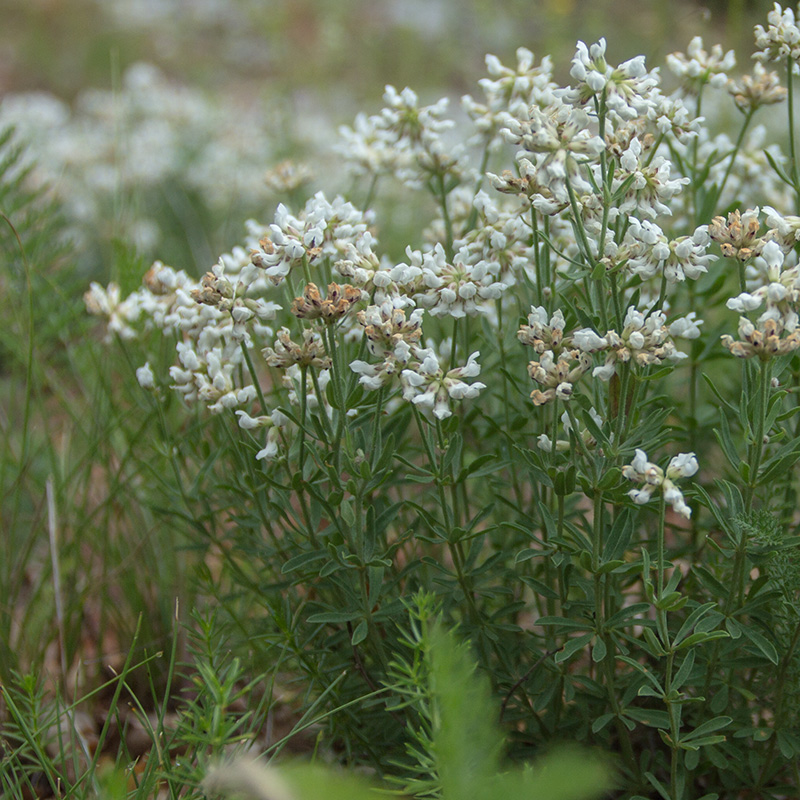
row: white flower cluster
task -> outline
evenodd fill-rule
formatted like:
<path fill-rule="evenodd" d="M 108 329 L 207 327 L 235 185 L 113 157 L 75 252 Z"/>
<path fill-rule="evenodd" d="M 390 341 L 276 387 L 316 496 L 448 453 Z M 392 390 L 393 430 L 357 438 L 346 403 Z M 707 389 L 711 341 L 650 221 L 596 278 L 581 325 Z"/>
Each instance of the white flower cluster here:
<path fill-rule="evenodd" d="M 572 341 L 579 349 L 586 353 L 606 352 L 604 365 L 593 368 L 593 376 L 608 382 L 617 371 L 617 364 L 631 362 L 640 367 L 659 365 L 666 361 L 676 362 L 686 358 L 686 354 L 677 350 L 671 340 L 671 329 L 675 329 L 677 335 L 686 335 L 687 331 L 693 332 L 699 323 L 674 321 L 669 329 L 666 325 L 666 316 L 662 311 L 642 312 L 633 307 L 629 307 L 626 312 L 622 331 L 609 330 L 603 337 L 588 327 L 572 333 Z"/>
<path fill-rule="evenodd" d="M 763 62 L 780 61 L 789 58 L 797 62 L 800 58 L 800 29 L 796 21 L 794 11 L 790 8 L 784 9 L 776 2 L 767 16 L 768 26 L 765 30 L 761 24 L 755 25 L 755 46 L 759 49 L 753 57 Z"/>
<path fill-rule="evenodd" d="M 702 37 L 696 36 L 689 43 L 686 54 L 680 53 L 674 53 L 667 56 L 666 61 L 669 68 L 680 80 L 682 87 L 688 94 L 697 95 L 705 84 L 718 88 L 724 88 L 728 79 L 727 73 L 737 65 L 734 50 L 724 52 L 720 44 L 715 44 L 709 53 L 704 49 Z"/>
<path fill-rule="evenodd" d="M 591 186 L 580 169 L 581 164 L 596 163 L 605 148 L 604 140 L 597 134 L 596 122 L 583 110 L 553 97 L 551 103 L 543 109 L 536 105 L 531 105 L 525 118 L 508 118 L 506 126 L 501 132 L 507 141 L 521 148 L 516 155 L 520 176 L 531 179 L 547 189 L 552 200 L 564 205 L 569 201 L 567 185 L 568 180 L 576 192 L 587 192 L 591 190 Z"/>
<path fill-rule="evenodd" d="M 476 398 L 486 386 L 480 382 L 467 383 L 462 379 L 478 377 L 481 369 L 477 361 L 480 352 L 471 353 L 465 366 L 450 369 L 445 373 L 441 367 L 438 357 L 432 348 L 414 348 L 413 353 L 414 358 L 400 374 L 400 379 L 403 389 L 403 398 L 411 402 L 425 413 L 429 413 L 439 420 L 452 416 L 450 402 Z"/>
<path fill-rule="evenodd" d="M 533 348 L 541 356 L 539 361 L 531 361 L 528 366 L 529 376 L 545 389 L 532 391 L 531 397 L 535 405 L 543 405 L 556 399 L 566 402 L 572 397 L 575 383 L 592 368 L 592 354 L 605 353 L 605 364 L 593 368 L 592 375 L 604 381 L 610 380 L 617 370 L 617 363 L 631 361 L 641 367 L 661 364 L 666 361 L 677 362 L 687 357 L 675 348 L 672 337 L 697 338 L 702 321 L 693 313 L 684 318 L 677 318 L 667 328 L 665 314 L 659 310 L 649 314 L 632 307 L 628 308 L 621 334 L 611 329 L 603 337 L 591 328 L 582 328 L 565 335 L 566 321 L 560 309 L 550 316 L 543 307 L 532 307 L 527 324 L 520 327 L 517 336 L 522 343 Z"/>
<path fill-rule="evenodd" d="M 280 284 L 294 268 L 302 266 L 304 261 L 310 265 L 321 259 L 342 254 L 366 233 L 370 217 L 339 196 L 329 203 L 321 191 L 310 198 L 298 216 L 293 215 L 285 205 L 279 205 L 275 215 L 275 222 L 269 226 L 267 234 L 261 238 L 251 257 L 253 265 L 264 270 L 266 277 L 276 285 Z"/>
<path fill-rule="evenodd" d="M 663 275 L 669 283 L 677 283 L 688 279 L 695 280 L 708 271 L 708 266 L 718 257 L 707 252 L 711 241 L 707 226 L 699 226 L 691 236 L 682 236 L 670 241 L 659 226 L 648 220 L 642 222 L 631 216 L 623 245 L 619 248 L 611 242 L 606 251 L 607 256 L 611 255 L 613 260 L 624 260 L 629 271 L 639 276 L 644 280 Z"/>
<path fill-rule="evenodd" d="M 570 74 L 576 81 L 576 86 L 563 95 L 569 102 L 589 103 L 602 95 L 608 108 L 621 118 L 630 120 L 647 113 L 652 101 L 651 93 L 659 86 L 658 72 L 647 73 L 644 56 L 637 56 L 615 67 L 609 65 L 605 58 L 606 42 L 603 38 L 588 48 L 581 40 L 577 44 L 577 51 L 573 58 Z"/>
<path fill-rule="evenodd" d="M 443 246 L 437 243 L 432 251 L 425 252 L 408 250 L 409 264 L 400 264 L 395 269 L 404 271 L 404 277 L 397 282 L 412 287 L 410 293 L 417 305 L 428 310 L 434 316 L 450 316 L 454 318 L 476 315 L 485 309 L 485 301 L 498 299 L 506 288 L 506 284 L 495 280 L 486 261 L 481 260 L 473 263 L 468 248 L 463 248 L 456 253 L 452 264 L 448 263 Z"/>
<path fill-rule="evenodd" d="M 219 346 L 198 352 L 193 342 L 179 342 L 177 348 L 180 365 L 170 366 L 170 376 L 173 381 L 172 388 L 178 391 L 188 403 L 199 400 L 207 404 L 210 411 L 218 413 L 225 409 L 236 409 L 244 405 L 249 405 L 256 397 L 256 388 L 251 384 L 238 388 L 234 378 L 234 371 L 242 362 L 242 352 L 238 345 L 231 341 Z"/>
<path fill-rule="evenodd" d="M 652 158 L 645 152 L 639 139 L 634 138 L 619 160 L 619 167 L 615 173 L 612 191 L 622 192 L 624 197 L 618 208 L 621 214 L 635 214 L 652 219 L 658 216 L 671 214 L 669 202 L 681 192 L 683 187 L 689 183 L 689 177 L 671 179 L 671 163 L 666 157 L 658 156 Z"/>
<path fill-rule="evenodd" d="M 628 494 L 635 503 L 641 505 L 646 504 L 656 492 L 661 491 L 666 502 L 671 505 L 674 511 L 687 519 L 691 517 L 692 510 L 686 503 L 683 495 L 674 482 L 683 477 L 692 477 L 698 470 L 699 466 L 694 453 L 679 454 L 671 459 L 665 471 L 647 459 L 647 454 L 642 449 L 636 449 L 634 458 L 630 464 L 623 467 L 623 476 L 627 479 L 643 485 L 639 488 L 631 489 Z"/>
<path fill-rule="evenodd" d="M 383 98 L 386 105 L 379 114 L 370 116 L 359 114 L 352 129 L 346 126 L 340 127 L 340 135 L 343 141 L 339 150 L 350 163 L 356 173 L 377 176 L 388 172 L 413 188 L 419 188 L 431 176 L 459 181 L 472 175 L 465 166 L 465 151 L 463 146 L 455 146 L 445 140 L 444 134 L 454 127 L 454 122 L 444 117 L 449 101 L 444 97 L 433 105 L 420 107 L 416 93 L 407 87 L 399 92 L 392 86 L 387 86 Z"/>
<path fill-rule="evenodd" d="M 541 102 L 546 103 L 556 85 L 552 81 L 552 61 L 546 56 L 537 67 L 533 53 L 524 47 L 516 50 L 517 62 L 516 68 L 505 67 L 496 56 L 487 55 L 485 61 L 490 77 L 481 79 L 479 84 L 485 95 L 485 103 L 480 103 L 468 95 L 462 96 L 462 106 L 473 121 L 479 136 L 491 147 L 497 144 L 497 134 L 508 114 L 515 116 L 524 115 L 530 106 Z"/>
<path fill-rule="evenodd" d="M 271 328 L 263 323 L 274 318 L 280 306 L 261 298 L 249 299 L 246 293 L 255 271 L 253 267 L 242 271 L 239 280 L 231 282 L 225 274 L 222 260 L 199 284 L 183 273 L 157 261 L 144 277 L 143 286 L 123 300 L 115 283 L 104 289 L 94 282 L 85 296 L 87 311 L 107 319 L 107 336 L 119 335 L 122 339 L 132 339 L 152 328 L 179 336 L 177 351 L 178 363 L 170 368 L 171 385 L 188 402 L 203 401 L 213 413 L 250 405 L 257 393 L 252 383 L 239 383 L 243 353 L 240 345 L 252 346 L 251 335 L 262 339 L 271 335 Z M 136 374 L 144 388 L 155 388 L 156 379 L 148 363 Z"/>
<path fill-rule="evenodd" d="M 794 251 L 784 252 L 784 248 L 793 246 L 794 232 L 792 222 L 780 217 L 773 209 L 769 209 L 769 221 L 777 226 L 768 232 L 751 269 L 750 291 L 742 292 L 726 302 L 728 308 L 739 313 L 738 340 L 727 334 L 722 336 L 722 344 L 734 355 L 741 358 L 757 357 L 765 361 L 775 356 L 793 352 L 800 347 L 800 334 L 798 310 L 800 303 L 800 271 Z M 753 323 L 745 315 L 763 307 L 763 311 Z M 788 257 L 794 262 L 791 266 L 785 265 Z"/>
<path fill-rule="evenodd" d="M 800 300 L 800 268 L 797 264 L 787 269 L 783 269 L 785 258 L 779 244 L 774 241 L 767 241 L 761 250 L 760 257 L 766 268 L 764 282 L 751 292 L 742 292 L 737 297 L 729 299 L 726 304 L 729 309 L 742 313 L 753 311 L 765 304 L 765 310 L 757 321 L 761 324 L 768 319 L 781 320 L 784 329 L 791 332 L 798 326 L 797 304 Z"/>
<path fill-rule="evenodd" d="M 350 368 L 359 376 L 359 383 L 369 390 L 378 390 L 390 384 L 394 377 L 398 375 L 403 391 L 403 398 L 419 407 L 426 415 L 431 414 L 439 420 L 452 415 L 451 402 L 475 398 L 486 385 L 479 382 L 467 383 L 462 379 L 477 377 L 480 373 L 479 352 L 471 353 L 466 365 L 443 371 L 439 357 L 433 347 L 423 348 L 417 345 L 422 335 L 423 309 L 417 308 L 407 317 L 402 304 L 386 300 L 379 306 L 371 306 L 358 313 L 358 320 L 363 328 L 370 354 L 384 360 L 376 365 L 358 359 L 350 362 Z"/>
<path fill-rule="evenodd" d="M 800 280 L 794 249 L 800 238 L 800 220 L 767 209 L 769 232 L 759 237 L 759 209 L 697 226 L 695 198 L 682 196 L 691 176 L 703 169 L 721 204 L 747 181 L 772 192 L 778 179 L 764 177 L 763 130 L 735 143 L 712 135 L 684 101 L 689 93 L 727 84 L 733 56 L 696 39 L 668 61 L 684 86 L 670 96 L 663 95 L 658 70 L 648 70 L 641 56 L 614 67 L 607 62 L 605 41 L 577 45 L 568 86 L 555 85 L 549 58 L 537 65 L 531 52 L 520 48 L 515 68 L 487 56 L 488 77 L 481 82 L 485 100 L 463 99 L 468 119 L 459 125 L 447 117 L 447 101 L 422 106 L 413 90 L 386 88 L 384 109 L 342 131 L 344 158 L 369 180 L 371 198 L 377 177 L 389 174 L 412 188 L 428 188 L 439 208 L 401 262 L 380 252 L 373 216 L 339 196 L 330 201 L 319 191 L 298 212 L 280 204 L 270 225 L 249 222 L 246 242 L 226 255 L 198 282 L 160 265 L 140 290 L 124 300 L 115 287 L 92 286 L 86 305 L 109 320 L 109 332 L 125 338 L 151 326 L 176 332 L 180 343 L 171 381 L 187 400 L 205 402 L 212 410 L 235 409 L 243 427 L 269 429 L 273 449 L 290 423 L 265 409 L 248 352 L 258 347 L 268 366 L 282 371 L 268 390 L 332 417 L 358 410 L 339 408 L 345 383 L 397 393 L 435 420 L 451 416 L 454 402 L 476 398 L 483 388 L 476 351 L 461 365 L 455 356 L 471 353 L 463 342 L 517 314 L 520 302 L 536 302 L 516 336 L 536 354 L 528 364 L 533 404 L 570 403 L 588 375 L 607 382 L 627 363 L 640 370 L 687 358 L 675 345 L 676 338 L 697 339 L 703 322 L 694 311 L 676 314 L 666 293 L 675 284 L 703 277 L 717 257 L 709 251 L 712 241 L 747 265 L 750 285 L 727 305 L 742 314 L 739 343 L 725 336 L 723 342 L 735 355 L 767 357 L 796 347 Z M 731 91 L 750 110 L 781 93 L 763 70 Z M 482 146 L 483 169 L 502 160 L 516 169 L 477 176 L 465 144 Z M 287 184 L 309 177 L 288 166 L 278 177 Z M 159 386 L 149 367 L 141 372 L 142 385 Z M 545 435 L 540 447 L 563 448 Z M 450 319 L 453 340 L 441 340 Z M 585 431 L 577 433 L 588 447 L 592 436 Z M 758 309 L 762 316 L 750 322 L 746 315 Z M 336 373 L 349 361 L 347 376 Z"/>

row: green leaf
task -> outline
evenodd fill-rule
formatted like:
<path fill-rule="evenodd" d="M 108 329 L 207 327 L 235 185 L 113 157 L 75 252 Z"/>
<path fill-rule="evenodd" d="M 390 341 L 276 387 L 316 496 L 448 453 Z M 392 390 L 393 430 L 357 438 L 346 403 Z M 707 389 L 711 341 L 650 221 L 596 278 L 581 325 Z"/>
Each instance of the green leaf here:
<path fill-rule="evenodd" d="M 634 528 L 633 521 L 636 515 L 635 511 L 629 508 L 625 508 L 620 510 L 608 535 L 605 541 L 603 556 L 604 561 L 616 560 L 620 558 L 627 549 L 631 540 Z"/>
<path fill-rule="evenodd" d="M 315 552 L 304 553 L 294 556 L 286 561 L 283 565 L 281 571 L 284 575 L 293 571 L 297 570 L 324 559 L 331 558 L 326 550 L 313 551 Z"/>
<path fill-rule="evenodd" d="M 716 607 L 717 602 L 709 602 L 694 609 L 679 630 L 673 641 L 673 645 L 678 645 L 685 637 L 689 635 L 702 618 L 707 615 L 710 611 Z"/>
<path fill-rule="evenodd" d="M 435 708 L 432 751 L 441 785 L 441 800 L 494 800 L 498 797 L 520 800 L 539 797 L 551 800 L 587 800 L 608 791 L 610 774 L 605 764 L 592 754 L 569 749 L 554 752 L 532 766 L 500 773 L 504 736 L 495 723 L 497 717 L 488 680 L 480 674 L 466 644 L 457 642 L 453 633 L 436 626 L 431 633 L 429 650 L 426 655 L 431 671 L 431 697 Z"/>
<path fill-rule="evenodd" d="M 463 438 L 460 434 L 456 433 L 452 437 L 442 460 L 440 470 L 440 475 L 450 475 L 454 466 L 460 468 L 461 455 L 463 448 Z"/>
<path fill-rule="evenodd" d="M 730 428 L 724 413 L 721 417 L 720 428 L 715 428 L 713 432 L 725 456 L 729 463 L 733 468 L 738 470 L 742 461 L 736 451 L 736 447 L 731 436 Z"/>
<path fill-rule="evenodd" d="M 670 725 L 669 714 L 665 711 L 654 709 L 646 709 L 629 707 L 624 710 L 624 715 L 633 720 L 649 726 L 664 729 L 668 729 Z"/>
<path fill-rule="evenodd" d="M 634 659 L 627 656 L 622 655 L 617 658 L 632 667 L 646 677 L 648 680 L 658 692 L 660 697 L 664 695 L 664 690 L 660 683 L 650 670 Z"/>
<path fill-rule="evenodd" d="M 758 479 L 759 485 L 768 483 L 791 469 L 800 458 L 800 436 L 783 445 L 775 455 L 764 463 L 759 470 Z"/>
<path fill-rule="evenodd" d="M 476 477 L 491 474 L 500 466 L 498 465 L 489 470 L 481 469 L 486 465 L 497 460 L 497 455 L 489 453 L 477 457 L 468 465 L 462 469 L 457 478 L 457 482 L 461 482 L 474 473 Z"/>
<path fill-rule="evenodd" d="M 546 598 L 557 599 L 559 598 L 558 592 L 553 589 L 543 582 L 530 576 L 522 576 L 521 581 L 525 584 L 533 589 L 537 594 Z"/>
<path fill-rule="evenodd" d="M 378 800 L 384 796 L 380 789 L 371 785 L 365 778 L 353 772 L 309 763 L 299 763 L 295 765 L 281 766 L 279 776 L 284 777 L 290 789 L 290 797 L 303 798 L 319 798 L 323 800 Z M 263 793 L 259 797 L 277 797 L 280 795 Z"/>
<path fill-rule="evenodd" d="M 795 735 L 785 730 L 778 730 L 776 734 L 777 743 L 783 757 L 788 760 L 793 758 L 800 753 L 800 739 Z"/>
<path fill-rule="evenodd" d="M 596 734 L 606 727 L 609 722 L 615 718 L 615 713 L 606 713 L 595 719 L 591 727 L 592 732 Z"/>
<path fill-rule="evenodd" d="M 510 800 L 584 800 L 606 796 L 611 786 L 611 774 L 605 762 L 596 753 L 571 747 L 560 748 L 518 771 L 498 776 L 484 800 L 496 800 L 501 797 Z M 443 797 L 443 800 L 468 800 L 468 798 L 457 798 Z"/>
<path fill-rule="evenodd" d="M 794 183 L 790 177 L 786 173 L 782 166 L 778 163 L 774 157 L 766 148 L 763 152 L 773 170 L 783 182 L 787 184 L 790 187 L 794 188 Z"/>
<path fill-rule="evenodd" d="M 569 658 L 573 655 L 585 648 L 594 637 L 594 633 L 587 633 L 572 639 L 569 639 L 562 649 L 554 655 L 554 662 L 561 663 Z"/>
<path fill-rule="evenodd" d="M 706 567 L 699 565 L 694 565 L 692 569 L 692 575 L 697 578 L 704 588 L 717 597 L 727 597 L 729 593 L 730 589 L 718 580 Z"/>
<path fill-rule="evenodd" d="M 723 409 L 726 409 L 732 415 L 738 414 L 738 408 L 729 402 L 730 401 L 723 396 L 714 382 L 709 376 L 704 373 L 701 375 L 717 399 L 722 405 Z"/>
<path fill-rule="evenodd" d="M 727 737 L 723 735 L 710 735 L 688 742 L 680 741 L 679 746 L 684 749 L 691 750 L 697 750 L 701 747 L 714 745 L 726 741 Z"/>
<path fill-rule="evenodd" d="M 732 722 L 732 718 L 727 716 L 718 716 L 703 723 L 689 733 L 681 737 L 681 742 L 685 742 L 692 741 L 701 737 L 706 736 L 728 726 Z"/>
<path fill-rule="evenodd" d="M 560 617 L 540 617 L 536 622 L 537 625 L 546 626 L 561 626 L 565 628 L 576 630 L 592 630 L 592 624 L 587 621 Z"/>
<path fill-rule="evenodd" d="M 487 679 L 477 674 L 475 664 L 466 643 L 457 643 L 455 635 L 437 626 L 432 631 L 428 658 L 430 663 L 432 697 L 437 712 L 434 717 L 433 748 L 444 798 L 481 798 L 486 796 L 490 783 L 500 770 L 500 761 L 504 740 L 494 721 L 497 717 Z"/>
<path fill-rule="evenodd" d="M 645 776 L 650 783 L 664 800 L 674 800 L 666 790 L 659 780 L 650 772 L 645 772 Z"/>
<path fill-rule="evenodd" d="M 725 618 L 725 627 L 731 638 L 735 640 L 740 638 L 742 634 L 742 626 L 732 617 Z"/>
<path fill-rule="evenodd" d="M 651 686 L 647 684 L 642 684 L 639 688 L 637 692 L 637 696 L 645 696 L 658 698 L 663 699 L 664 695 L 660 692 L 655 689 Z"/>
<path fill-rule="evenodd" d="M 362 619 L 354 629 L 351 639 L 351 645 L 355 647 L 363 641 L 368 636 L 368 625 L 367 621 Z"/>
<path fill-rule="evenodd" d="M 607 654 L 607 647 L 603 638 L 598 636 L 592 649 L 592 660 L 596 663 L 603 661 Z"/>
<path fill-rule="evenodd" d="M 742 632 L 756 647 L 769 661 L 776 665 L 778 664 L 778 655 L 775 646 L 765 638 L 762 634 L 750 627 L 742 626 Z"/>
<path fill-rule="evenodd" d="M 695 650 L 690 650 L 684 659 L 678 671 L 675 675 L 670 685 L 671 690 L 677 691 L 683 686 L 691 673 L 695 662 Z"/>
<path fill-rule="evenodd" d="M 351 622 L 356 619 L 361 615 L 361 611 L 356 610 L 352 611 L 338 611 L 322 612 L 310 615 L 306 621 L 313 624 L 328 623 L 333 623 L 337 624 Z"/>
<path fill-rule="evenodd" d="M 695 645 L 716 639 L 729 637 L 727 631 L 717 630 L 719 631 L 703 632 L 697 632 L 687 637 L 675 650 L 682 650 Z"/>
<path fill-rule="evenodd" d="M 373 565 L 368 567 L 367 573 L 369 586 L 368 599 L 368 608 L 372 609 L 377 604 L 383 590 L 383 581 L 385 570 L 383 566 L 377 565 Z"/>

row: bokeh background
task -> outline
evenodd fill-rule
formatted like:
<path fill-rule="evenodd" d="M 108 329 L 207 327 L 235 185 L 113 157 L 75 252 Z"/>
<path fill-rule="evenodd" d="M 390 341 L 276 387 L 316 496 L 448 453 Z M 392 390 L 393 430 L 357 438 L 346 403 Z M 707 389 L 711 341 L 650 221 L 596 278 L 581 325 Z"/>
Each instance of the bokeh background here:
<path fill-rule="evenodd" d="M 311 167 L 311 187 L 335 192 L 342 184 L 331 149 L 338 125 L 351 123 L 358 110 L 374 113 L 380 108 L 384 84 L 413 87 L 424 102 L 475 91 L 477 80 L 485 74 L 484 55 L 491 52 L 511 64 L 520 45 L 553 57 L 557 79 L 566 80 L 575 42 L 607 37 L 609 60 L 618 62 L 643 52 L 652 67 L 700 34 L 708 46 L 718 42 L 745 54 L 752 51 L 752 25 L 765 20 L 770 3 L 765 0 L 701 3 L 678 0 L 219 0 L 2 0 L 0 35 L 0 125 L 12 123 L 36 164 L 33 181 L 48 186 L 65 209 L 81 271 L 86 278 L 107 279 L 107 266 L 121 249 L 132 248 L 145 262 L 157 257 L 194 272 L 202 271 L 241 239 L 246 218 L 268 219 L 281 196 L 264 179 L 265 172 L 288 157 Z"/>

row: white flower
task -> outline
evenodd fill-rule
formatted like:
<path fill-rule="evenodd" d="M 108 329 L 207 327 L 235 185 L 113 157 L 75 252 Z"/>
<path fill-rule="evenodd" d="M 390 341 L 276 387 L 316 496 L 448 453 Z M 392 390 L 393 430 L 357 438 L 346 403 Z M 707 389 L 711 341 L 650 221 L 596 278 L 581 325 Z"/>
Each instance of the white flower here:
<path fill-rule="evenodd" d="M 250 416 L 246 411 L 240 409 L 235 411 L 235 413 L 238 417 L 238 423 L 240 428 L 247 430 L 252 430 L 270 425 L 271 423 L 270 417 L 265 415 L 261 415 L 255 418 Z"/>
<path fill-rule="evenodd" d="M 636 504 L 646 504 L 651 498 L 655 487 L 650 485 L 646 485 L 640 489 L 632 489 L 627 493 Z"/>
<path fill-rule="evenodd" d="M 142 388 L 150 390 L 155 388 L 155 377 L 148 361 L 145 365 L 136 369 L 136 378 Z"/>
<path fill-rule="evenodd" d="M 574 345 L 584 352 L 596 352 L 603 349 L 609 345 L 605 338 L 601 337 L 593 330 L 589 328 L 583 328 L 572 333 L 571 338 Z"/>
<path fill-rule="evenodd" d="M 753 295 L 744 291 L 734 298 L 729 298 L 726 302 L 726 306 L 731 310 L 740 313 L 746 313 L 760 307 L 763 301 L 763 297 Z"/>
<path fill-rule="evenodd" d="M 685 317 L 676 319 L 669 325 L 669 334 L 674 338 L 696 339 L 700 337 L 701 333 L 700 328 L 704 321 L 697 318 L 696 312 L 693 311 L 688 313 Z"/>
<path fill-rule="evenodd" d="M 699 467 L 696 457 L 694 453 L 684 453 L 673 457 L 670 461 L 666 472 L 666 476 L 672 479 L 682 477 L 691 477 L 698 471 Z"/>

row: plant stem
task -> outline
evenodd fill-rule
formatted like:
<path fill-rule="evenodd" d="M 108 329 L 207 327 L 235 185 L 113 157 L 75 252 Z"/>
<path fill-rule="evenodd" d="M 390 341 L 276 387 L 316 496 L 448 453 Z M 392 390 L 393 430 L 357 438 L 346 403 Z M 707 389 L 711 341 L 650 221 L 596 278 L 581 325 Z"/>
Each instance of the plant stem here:
<path fill-rule="evenodd" d="M 794 61 L 790 56 L 787 61 L 788 128 L 789 132 L 790 164 L 790 176 L 795 190 L 796 198 L 795 212 L 800 214 L 800 181 L 798 178 L 798 170 L 796 148 L 793 89 L 793 83 Z"/>

